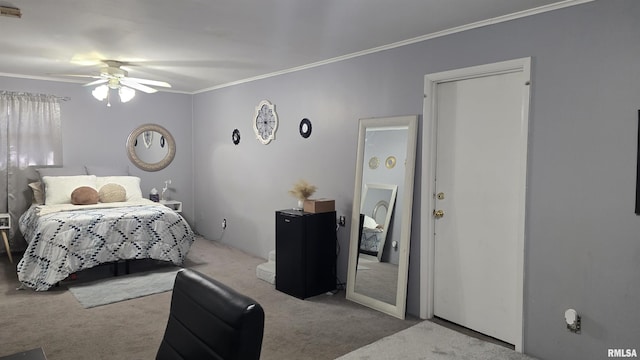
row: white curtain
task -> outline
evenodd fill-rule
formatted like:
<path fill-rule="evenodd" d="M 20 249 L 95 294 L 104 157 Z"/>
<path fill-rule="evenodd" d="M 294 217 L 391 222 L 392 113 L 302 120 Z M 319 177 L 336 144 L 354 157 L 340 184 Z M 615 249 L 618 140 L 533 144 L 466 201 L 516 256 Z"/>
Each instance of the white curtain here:
<path fill-rule="evenodd" d="M 18 229 L 18 218 L 31 205 L 32 195 L 28 187 L 29 182 L 38 181 L 34 167 L 50 165 L 62 165 L 62 144 L 60 106 L 58 97 L 51 95 L 35 94 L 0 91 L 0 213 L 10 213 L 12 226 L 10 233 L 10 241 L 12 250 L 23 250 L 26 245 Z M 0 251 L 4 251 L 3 245 Z"/>

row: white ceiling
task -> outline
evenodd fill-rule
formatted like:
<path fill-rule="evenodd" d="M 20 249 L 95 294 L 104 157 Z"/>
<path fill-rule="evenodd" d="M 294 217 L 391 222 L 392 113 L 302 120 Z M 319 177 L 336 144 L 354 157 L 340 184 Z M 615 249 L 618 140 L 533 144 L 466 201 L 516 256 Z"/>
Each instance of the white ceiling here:
<path fill-rule="evenodd" d="M 21 19 L 0 16 L 0 75 L 21 76 L 32 78 L 80 82 L 87 82 L 83 79 L 55 76 L 51 74 L 99 74 L 100 60 L 112 59 L 129 62 L 129 76 L 170 82 L 173 91 L 192 93 L 254 78 L 364 53 L 418 40 L 451 29 L 471 24 L 480 25 L 500 17 L 510 18 L 538 12 L 580 3 L 586 0 L 306 0 L 57 0 L 0 0 L 0 6 L 19 7 L 23 14 Z"/>

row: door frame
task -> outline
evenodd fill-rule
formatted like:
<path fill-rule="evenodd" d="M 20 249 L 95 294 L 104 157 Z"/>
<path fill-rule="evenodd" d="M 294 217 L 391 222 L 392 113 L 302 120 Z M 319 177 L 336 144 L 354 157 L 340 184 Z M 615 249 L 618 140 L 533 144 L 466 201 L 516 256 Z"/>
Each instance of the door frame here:
<path fill-rule="evenodd" d="M 520 180 L 524 186 L 519 198 L 520 206 L 516 260 L 517 268 L 520 273 L 516 278 L 517 282 L 516 306 L 518 313 L 516 328 L 520 330 L 516 337 L 515 350 L 523 353 L 524 313 L 524 253 L 525 231 L 526 191 L 529 117 L 531 57 L 527 57 L 495 63 L 429 74 L 425 75 L 424 87 L 422 149 L 421 209 L 420 284 L 420 317 L 424 319 L 432 318 L 434 314 L 434 288 L 435 248 L 434 219 L 431 215 L 435 209 L 435 187 L 437 124 L 436 93 L 438 84 L 466 79 L 517 72 L 522 72 L 525 79 L 522 96 L 521 136 L 524 140 L 520 150 L 521 165 L 520 174 Z"/>

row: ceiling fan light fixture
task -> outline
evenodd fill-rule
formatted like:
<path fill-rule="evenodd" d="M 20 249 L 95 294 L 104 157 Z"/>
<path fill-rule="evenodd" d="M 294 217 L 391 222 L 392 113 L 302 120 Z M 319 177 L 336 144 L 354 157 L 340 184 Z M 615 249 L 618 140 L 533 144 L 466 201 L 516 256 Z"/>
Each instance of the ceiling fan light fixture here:
<path fill-rule="evenodd" d="M 81 75 L 67 74 L 67 76 L 77 76 L 97 79 L 83 85 L 90 87 L 96 86 L 92 91 L 93 97 L 100 101 L 107 100 L 107 106 L 110 106 L 110 98 L 111 90 L 118 91 L 119 98 L 122 103 L 126 103 L 132 100 L 136 94 L 136 90 L 149 94 L 157 92 L 158 90 L 150 86 L 168 87 L 172 86 L 166 82 L 154 80 L 128 77 L 128 72 L 120 67 L 123 63 L 113 60 L 104 60 L 106 67 L 103 67 L 99 75 Z"/>
<path fill-rule="evenodd" d="M 136 93 L 134 89 L 125 86 L 121 86 L 119 90 L 119 94 L 121 102 L 125 103 L 129 101 L 134 97 Z"/>
<path fill-rule="evenodd" d="M 109 87 L 106 85 L 101 85 L 97 87 L 92 91 L 92 93 L 93 97 L 97 99 L 98 101 L 102 101 L 107 98 L 109 91 Z"/>

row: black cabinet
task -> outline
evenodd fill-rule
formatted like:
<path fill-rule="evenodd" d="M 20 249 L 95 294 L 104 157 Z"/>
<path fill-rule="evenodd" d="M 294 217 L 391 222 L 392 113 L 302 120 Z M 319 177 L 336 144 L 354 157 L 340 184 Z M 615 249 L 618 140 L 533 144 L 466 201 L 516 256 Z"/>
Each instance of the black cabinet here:
<path fill-rule="evenodd" d="M 296 210 L 282 210 L 276 212 L 276 289 L 298 298 L 303 299 L 321 294 L 325 292 L 335 290 L 336 286 L 336 212 L 316 213 L 308 213 Z"/>

